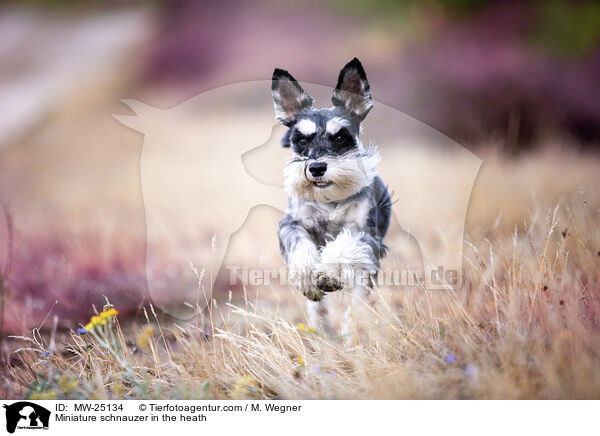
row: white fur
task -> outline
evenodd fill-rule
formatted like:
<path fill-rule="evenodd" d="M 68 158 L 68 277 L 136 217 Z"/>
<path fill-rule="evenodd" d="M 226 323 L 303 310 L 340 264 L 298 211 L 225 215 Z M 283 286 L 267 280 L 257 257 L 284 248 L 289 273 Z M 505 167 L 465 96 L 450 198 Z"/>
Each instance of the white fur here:
<path fill-rule="evenodd" d="M 350 123 L 349 121 L 343 118 L 339 117 L 335 117 L 327 121 L 326 128 L 327 133 L 333 135 L 340 131 L 343 127 L 347 127 L 351 124 Z"/>
<path fill-rule="evenodd" d="M 291 275 L 295 276 L 298 275 L 303 275 L 309 272 L 313 269 L 319 258 L 317 250 L 315 246 L 311 241 L 305 240 L 300 240 L 297 245 L 294 251 L 294 255 L 290 258 L 288 267 Z"/>
<path fill-rule="evenodd" d="M 370 93 L 365 93 L 365 84 L 361 81 L 361 90 L 359 94 L 355 94 L 348 91 L 336 89 L 333 92 L 334 97 L 342 101 L 347 109 L 357 115 L 361 116 L 367 113 L 373 105 L 373 102 Z"/>
<path fill-rule="evenodd" d="M 292 216 L 296 219 L 301 222 L 304 228 L 314 228 L 319 226 L 319 223 L 328 222 L 340 227 L 346 228 L 352 231 L 357 231 L 365 227 L 366 222 L 371 206 L 367 197 L 357 201 L 339 203 L 322 203 L 305 200 L 297 197 L 292 197 L 285 214 Z"/>
<path fill-rule="evenodd" d="M 346 228 L 334 239 L 326 244 L 321 251 L 321 268 L 327 271 L 328 274 L 333 274 L 340 279 L 346 284 L 354 283 L 355 275 L 355 271 L 363 271 L 372 274 L 376 272 L 375 266 L 372 263 L 372 255 L 371 248 L 361 240 L 363 233 L 354 233 Z"/>
<path fill-rule="evenodd" d="M 350 346 L 358 336 L 356 333 L 361 333 L 356 331 L 360 329 L 360 319 L 369 319 L 369 307 L 374 305 L 374 301 L 368 289 L 363 286 L 358 285 L 353 287 L 350 301 L 344 315 L 341 332 L 344 342 L 348 346 Z"/>
<path fill-rule="evenodd" d="M 284 169 L 284 187 L 290 197 L 299 197 L 307 200 L 326 203 L 345 199 L 358 192 L 371 184 L 376 174 L 376 166 L 380 160 L 380 156 L 376 147 L 370 147 L 363 152 L 349 153 L 339 157 L 330 157 L 323 160 L 327 165 L 327 172 L 322 181 L 332 182 L 331 186 L 324 188 L 315 187 L 311 176 L 306 172 L 307 161 L 291 161 Z"/>
<path fill-rule="evenodd" d="M 366 222 L 371 206 L 368 198 L 364 198 L 358 201 L 346 202 L 342 204 L 337 204 L 334 206 L 330 203 L 317 203 L 328 212 L 328 221 L 340 224 L 345 228 L 351 231 L 357 231 L 365 227 Z"/>
<path fill-rule="evenodd" d="M 351 345 L 356 337 L 355 333 L 360 325 L 358 321 L 362 318 L 369 319 L 368 312 L 369 306 L 373 304 L 372 297 L 369 301 L 370 291 L 363 279 L 370 274 L 374 274 L 376 269 L 371 260 L 371 248 L 361 240 L 363 234 L 359 232 L 353 232 L 345 228 L 337 237 L 325 245 L 321 251 L 321 262 L 316 266 L 315 275 L 325 274 L 340 281 L 345 289 L 351 289 L 351 297 L 344 314 L 341 333 L 346 345 Z M 322 328 L 329 334 L 333 331 L 328 316 L 327 298 L 317 302 L 308 301 L 307 305 L 309 322 L 317 328 Z"/>
<path fill-rule="evenodd" d="M 366 150 L 364 145 L 360 139 L 359 136 L 356 136 L 355 139 L 359 152 L 364 153 L 365 153 L 365 149 Z M 362 126 L 361 127 L 362 129 Z"/>
<path fill-rule="evenodd" d="M 295 126 L 296 129 L 301 133 L 306 136 L 310 136 L 317 132 L 317 127 L 316 125 L 313 121 L 306 119 L 301 119 Z"/>
<path fill-rule="evenodd" d="M 296 104 L 290 105 L 283 101 L 279 90 L 276 89 L 271 92 L 274 104 L 275 118 L 283 122 L 291 121 L 302 107 L 308 107 L 312 105 L 313 99 L 303 90 L 294 89 Z M 280 86 L 290 86 L 289 84 L 285 84 L 286 81 L 289 82 L 286 78 L 279 81 L 285 82 Z"/>
<path fill-rule="evenodd" d="M 289 278 L 296 286 L 300 290 L 304 293 L 311 290 L 312 284 L 312 274 L 319 260 L 319 254 L 314 244 L 308 240 L 300 240 L 294 250 L 293 256 L 290 257 L 288 261 L 288 274 Z"/>
<path fill-rule="evenodd" d="M 275 118 L 282 121 L 283 121 L 290 118 L 289 114 L 285 111 L 281 105 L 281 99 L 279 91 L 274 90 L 273 92 L 272 90 L 272 95 L 274 104 L 274 108 Z"/>

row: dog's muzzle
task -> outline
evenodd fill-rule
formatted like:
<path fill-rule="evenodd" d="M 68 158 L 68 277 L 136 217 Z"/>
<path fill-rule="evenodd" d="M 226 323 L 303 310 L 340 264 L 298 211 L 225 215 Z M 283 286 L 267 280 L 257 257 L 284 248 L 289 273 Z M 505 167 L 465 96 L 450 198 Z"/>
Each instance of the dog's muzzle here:
<path fill-rule="evenodd" d="M 307 179 L 316 187 L 321 188 L 329 187 L 332 183 L 323 179 L 323 177 L 327 170 L 327 163 L 323 162 L 313 162 L 309 164 L 307 162 L 307 167 L 305 168 L 305 174 Z M 308 169 L 308 174 L 306 171 Z"/>
<path fill-rule="evenodd" d="M 312 176 L 316 178 L 321 177 L 324 175 L 327 169 L 327 164 L 323 162 L 312 162 L 308 167 L 308 169 Z"/>

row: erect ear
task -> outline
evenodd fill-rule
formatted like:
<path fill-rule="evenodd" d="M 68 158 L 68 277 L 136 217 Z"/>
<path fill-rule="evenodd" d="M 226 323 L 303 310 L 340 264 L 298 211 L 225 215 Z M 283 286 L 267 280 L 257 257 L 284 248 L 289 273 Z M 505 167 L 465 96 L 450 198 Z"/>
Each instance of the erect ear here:
<path fill-rule="evenodd" d="M 271 91 L 274 103 L 275 115 L 284 125 L 290 127 L 293 123 L 300 111 L 313 105 L 313 100 L 304 90 L 299 84 L 287 71 L 280 69 L 275 69 L 273 74 Z"/>
<path fill-rule="evenodd" d="M 357 116 L 360 120 L 364 119 L 373 105 L 373 102 L 368 81 L 363 66 L 357 58 L 354 58 L 344 66 L 339 75 L 337 86 L 333 92 L 332 101 L 333 105 L 345 108 L 352 113 Z"/>

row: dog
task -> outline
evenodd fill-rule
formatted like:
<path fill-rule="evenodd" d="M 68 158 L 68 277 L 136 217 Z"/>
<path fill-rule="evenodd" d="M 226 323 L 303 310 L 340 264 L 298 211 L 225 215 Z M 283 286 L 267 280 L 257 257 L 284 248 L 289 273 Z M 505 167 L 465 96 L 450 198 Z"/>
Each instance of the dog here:
<path fill-rule="evenodd" d="M 354 330 L 354 308 L 368 299 L 387 248 L 382 241 L 389 228 L 392 202 L 387 188 L 375 170 L 381 158 L 375 145 L 365 146 L 360 139 L 361 124 L 373 106 L 371 91 L 363 66 L 356 57 L 341 69 L 331 100 L 333 105 L 329 108 L 313 108 L 313 100 L 287 70 L 274 69 L 271 91 L 276 118 L 288 128 L 282 139 L 282 146 L 291 148 L 293 157 L 283 170 L 285 189 L 288 195 L 288 207 L 278 226 L 280 250 L 287 267 L 290 280 L 308 299 L 308 317 L 313 326 L 324 328 L 330 335 L 336 334 L 328 320 L 327 293 L 343 290 L 351 291 L 351 303 L 345 313 L 341 336 L 350 337 Z"/>

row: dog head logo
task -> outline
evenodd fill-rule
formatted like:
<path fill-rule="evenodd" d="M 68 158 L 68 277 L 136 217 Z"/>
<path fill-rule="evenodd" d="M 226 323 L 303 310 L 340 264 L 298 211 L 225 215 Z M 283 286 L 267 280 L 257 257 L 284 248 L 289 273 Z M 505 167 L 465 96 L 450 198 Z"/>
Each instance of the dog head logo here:
<path fill-rule="evenodd" d="M 277 114 L 281 123 L 274 123 L 271 81 L 255 81 L 230 85 L 206 92 L 169 109 L 158 109 L 135 100 L 123 100 L 136 115 L 113 115 L 117 120 L 145 135 L 140 164 L 141 181 L 147 228 L 146 276 L 150 294 L 155 304 L 175 316 L 186 318 L 193 315 L 198 304 L 205 305 L 212 301 L 214 288 L 230 288 L 229 272 L 240 265 L 276 269 L 282 265 L 277 239 L 277 224 L 288 204 L 283 172 L 293 158 L 293 150 L 285 146 L 290 134 L 284 113 Z M 432 289 L 456 289 L 462 285 L 462 256 L 464 227 L 471 191 L 481 163 L 480 159 L 466 149 L 432 128 L 370 97 L 368 107 L 355 106 L 364 115 L 359 123 L 346 126 L 341 118 L 331 121 L 330 130 L 345 128 L 350 136 L 359 136 L 366 150 L 379 149 L 377 158 L 363 168 L 377 165 L 377 170 L 392 195 L 392 223 L 386 241 L 390 251 L 386 259 L 393 265 L 405 265 L 422 271 L 423 286 Z M 331 101 L 342 100 L 330 87 L 301 83 L 311 103 Z M 317 120 L 309 119 L 301 127 L 308 131 Z M 318 185 L 311 193 L 330 191 Z M 314 184 L 323 182 L 312 174 Z M 381 274 L 386 275 L 386 266 L 382 265 Z M 184 305 L 173 305 L 182 300 Z"/>
<path fill-rule="evenodd" d="M 21 401 L 23 402 L 17 402 L 10 405 L 4 405 L 6 417 L 6 428 L 9 433 L 14 433 L 16 429 L 48 429 L 51 412 L 43 407 L 31 402 Z"/>

